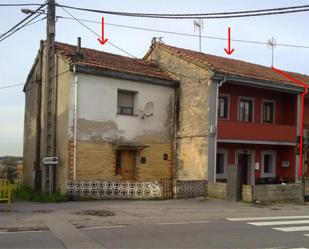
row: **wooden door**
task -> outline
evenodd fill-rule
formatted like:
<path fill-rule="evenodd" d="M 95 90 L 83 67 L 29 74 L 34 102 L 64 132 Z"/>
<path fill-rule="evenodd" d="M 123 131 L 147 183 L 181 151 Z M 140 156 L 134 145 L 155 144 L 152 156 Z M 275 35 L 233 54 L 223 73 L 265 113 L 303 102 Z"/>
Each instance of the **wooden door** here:
<path fill-rule="evenodd" d="M 130 181 L 134 180 L 135 176 L 135 172 L 136 156 L 136 152 L 134 151 L 121 151 L 121 172 L 123 179 L 123 180 Z"/>
<path fill-rule="evenodd" d="M 240 172 L 240 177 L 241 185 L 247 185 L 248 183 L 248 175 L 249 169 L 248 171 L 249 163 L 249 157 L 251 157 L 247 154 L 239 154 L 238 157 L 238 164 L 240 168 L 241 174 Z"/>

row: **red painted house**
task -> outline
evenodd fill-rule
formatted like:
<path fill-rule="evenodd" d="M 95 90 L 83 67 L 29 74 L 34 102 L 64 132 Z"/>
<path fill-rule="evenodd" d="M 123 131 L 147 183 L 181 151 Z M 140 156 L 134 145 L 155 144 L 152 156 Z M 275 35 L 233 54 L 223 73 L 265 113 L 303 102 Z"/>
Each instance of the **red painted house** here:
<path fill-rule="evenodd" d="M 236 186 L 237 190 L 241 189 L 238 185 L 251 185 L 248 189 L 255 185 L 298 182 L 300 170 L 304 168 L 301 162 L 297 147 L 299 138 L 302 133 L 302 98 L 304 91 L 304 86 L 268 67 L 242 61 L 207 54 L 171 46 L 155 41 L 145 57 L 176 76 L 179 81 L 179 89 L 177 98 L 179 102 L 179 119 L 176 124 L 175 153 L 175 176 L 176 180 L 188 180 L 192 186 L 194 180 L 205 180 L 218 188 L 230 190 Z M 284 72 L 305 84 L 309 85 L 309 76 L 288 72 Z M 305 128 L 309 129 L 309 97 L 305 105 Z M 223 184 L 216 184 L 216 182 L 226 182 L 231 173 L 235 175 L 228 183 L 235 182 L 234 186 Z M 305 154 L 304 163 L 309 157 L 309 152 Z"/>

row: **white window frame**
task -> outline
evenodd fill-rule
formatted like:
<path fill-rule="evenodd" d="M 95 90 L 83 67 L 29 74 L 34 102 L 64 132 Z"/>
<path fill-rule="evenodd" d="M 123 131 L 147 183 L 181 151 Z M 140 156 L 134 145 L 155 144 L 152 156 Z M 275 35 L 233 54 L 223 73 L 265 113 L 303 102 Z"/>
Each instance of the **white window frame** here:
<path fill-rule="evenodd" d="M 276 114 L 276 102 L 273 100 L 266 99 L 262 99 L 261 112 L 261 123 L 266 124 L 275 124 Z M 273 120 L 273 122 L 272 123 L 268 123 L 264 122 L 263 118 L 264 114 L 263 112 L 264 110 L 264 103 L 267 102 L 265 103 L 269 102 L 274 104 Z"/>
<path fill-rule="evenodd" d="M 218 119 L 223 120 L 229 120 L 230 118 L 230 95 L 228 94 L 219 94 L 218 102 L 218 106 L 217 113 L 219 110 L 219 98 L 222 97 L 228 98 L 227 99 L 227 116 L 228 117 L 224 118 L 219 117 L 219 114 L 218 117 Z"/>
<path fill-rule="evenodd" d="M 276 152 L 272 150 L 265 150 L 261 152 L 261 177 L 263 178 L 272 177 L 276 177 Z M 273 159 L 273 166 L 272 166 L 273 168 L 272 173 L 265 173 L 264 168 L 264 156 L 266 155 L 272 155 Z"/>
<path fill-rule="evenodd" d="M 240 122 L 251 123 L 255 122 L 255 99 L 253 97 L 239 96 L 238 98 L 237 115 L 237 120 Z M 241 121 L 240 118 L 240 101 L 243 100 L 248 100 L 252 101 L 252 121 Z"/>
<path fill-rule="evenodd" d="M 224 154 L 224 173 L 222 174 L 217 174 L 216 172 L 216 179 L 225 179 L 227 178 L 227 174 L 228 160 L 228 150 L 226 149 L 222 149 L 218 148 L 216 153 L 218 154 L 221 153 L 219 154 Z M 215 173 L 216 171 L 217 165 L 215 165 Z M 216 156 L 217 158 L 217 155 Z M 217 163 L 217 160 L 216 161 Z"/>

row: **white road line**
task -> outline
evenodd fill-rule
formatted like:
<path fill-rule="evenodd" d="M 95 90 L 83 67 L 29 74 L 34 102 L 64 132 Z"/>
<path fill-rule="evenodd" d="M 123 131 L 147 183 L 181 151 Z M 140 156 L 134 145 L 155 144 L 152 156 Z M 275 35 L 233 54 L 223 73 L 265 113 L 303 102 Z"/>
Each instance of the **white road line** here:
<path fill-rule="evenodd" d="M 80 228 L 83 230 L 99 229 L 106 229 L 117 228 L 121 228 L 126 226 L 124 225 L 117 225 L 113 226 L 100 226 L 92 227 L 88 227 Z"/>
<path fill-rule="evenodd" d="M 227 218 L 227 220 L 232 221 L 249 221 L 270 220 L 274 220 L 287 219 L 285 220 L 294 219 L 304 219 L 309 218 L 309 215 L 304 215 L 306 216 L 277 216 L 261 217 L 254 217 L 238 218 Z"/>
<path fill-rule="evenodd" d="M 11 234 L 26 233 L 35 233 L 44 232 L 48 232 L 48 230 L 34 230 L 32 231 L 0 231 L 0 234 Z"/>
<path fill-rule="evenodd" d="M 175 225 L 190 224 L 196 224 L 205 223 L 209 223 L 209 221 L 189 221 L 187 222 L 171 222 L 161 223 L 157 223 L 157 225 Z"/>
<path fill-rule="evenodd" d="M 272 229 L 285 232 L 289 232 L 304 231 L 309 231 L 309 226 L 300 226 L 298 227 L 283 227 L 274 228 Z"/>
<path fill-rule="evenodd" d="M 279 221 L 263 222 L 256 222 L 246 223 L 248 224 L 256 226 L 266 226 L 281 225 L 285 225 L 302 224 L 309 224 L 309 220 L 290 220 L 288 221 Z"/>

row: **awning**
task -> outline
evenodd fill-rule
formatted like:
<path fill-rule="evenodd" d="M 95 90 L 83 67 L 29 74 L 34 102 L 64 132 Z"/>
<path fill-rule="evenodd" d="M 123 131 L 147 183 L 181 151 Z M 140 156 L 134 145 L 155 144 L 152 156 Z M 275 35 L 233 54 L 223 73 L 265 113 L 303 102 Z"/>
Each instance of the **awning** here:
<path fill-rule="evenodd" d="M 115 149 L 116 150 L 126 150 L 137 151 L 139 152 L 145 149 L 146 148 L 150 147 L 149 146 L 141 144 L 133 143 L 122 143 L 120 144 L 116 144 Z"/>

